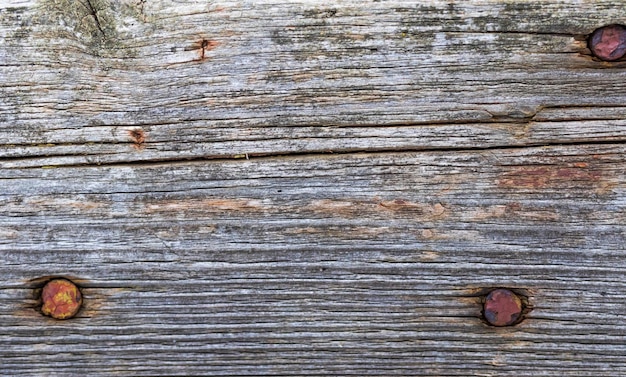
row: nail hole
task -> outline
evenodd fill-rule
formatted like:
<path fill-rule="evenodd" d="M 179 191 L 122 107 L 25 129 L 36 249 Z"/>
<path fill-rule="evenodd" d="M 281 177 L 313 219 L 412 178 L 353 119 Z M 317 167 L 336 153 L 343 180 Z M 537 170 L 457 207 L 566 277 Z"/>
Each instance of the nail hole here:
<path fill-rule="evenodd" d="M 145 132 L 141 129 L 133 129 L 128 132 L 129 135 L 133 142 L 133 144 L 134 148 L 138 149 L 142 149 L 144 148 L 144 144 L 146 140 L 146 136 Z"/>
<path fill-rule="evenodd" d="M 219 42 L 212 40 L 202 39 L 200 42 L 200 47 L 199 45 L 200 53 L 200 60 L 204 60 L 206 57 L 206 52 L 209 51 L 213 50 L 215 48 L 219 45 Z"/>

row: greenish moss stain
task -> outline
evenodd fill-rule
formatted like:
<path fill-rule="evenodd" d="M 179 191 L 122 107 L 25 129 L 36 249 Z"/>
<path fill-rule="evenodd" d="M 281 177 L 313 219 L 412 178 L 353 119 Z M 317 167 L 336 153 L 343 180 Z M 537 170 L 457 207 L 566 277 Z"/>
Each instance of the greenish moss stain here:
<path fill-rule="evenodd" d="M 12 31 L 5 40 L 8 45 L 13 46 L 19 45 L 22 40 L 26 39 L 31 35 L 32 29 L 30 20 L 27 14 L 28 8 L 26 7 L 7 7 L 9 8 L 0 9 L 0 23 L 7 24 L 20 25 Z"/>
<path fill-rule="evenodd" d="M 121 19 L 127 16 L 139 16 L 139 12 L 115 0 L 41 0 L 39 3 L 37 21 L 40 25 L 45 25 L 44 36 L 54 39 L 70 37 L 80 43 L 93 55 L 104 57 L 131 57 L 137 54 L 125 42 L 125 37 L 117 30 Z"/>
<path fill-rule="evenodd" d="M 105 41 L 107 32 L 111 36 L 111 31 L 115 27 L 107 24 L 107 20 L 110 18 L 105 15 L 107 11 L 104 0 L 42 0 L 39 7 L 39 14 L 42 22 L 50 28 L 71 29 L 76 37 L 78 39 L 85 44 L 92 45 L 99 45 Z M 98 21 L 94 16 L 94 12 L 98 18 Z"/>
<path fill-rule="evenodd" d="M 29 8 L 27 7 L 7 7 L 3 9 L 0 9 L 0 13 L 17 14 L 23 14 L 27 12 Z"/>

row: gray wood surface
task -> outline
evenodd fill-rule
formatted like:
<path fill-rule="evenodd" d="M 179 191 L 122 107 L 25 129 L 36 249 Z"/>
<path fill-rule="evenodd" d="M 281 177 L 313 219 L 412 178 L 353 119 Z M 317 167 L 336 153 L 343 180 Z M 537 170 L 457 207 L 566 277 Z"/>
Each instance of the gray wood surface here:
<path fill-rule="evenodd" d="M 626 3 L 619 1 L 558 2 L 466 1 L 262 1 L 0 0 L 0 374 L 13 376 L 220 375 L 626 376 L 626 295 L 624 247 L 626 236 L 626 62 L 604 63 L 591 57 L 584 38 L 597 27 L 626 20 Z M 60 322 L 38 314 L 36 291 L 52 276 L 68 277 L 82 286 L 85 305 L 77 318 Z M 524 322 L 509 328 L 492 328 L 481 320 L 481 298 L 493 287 L 508 287 L 527 297 L 529 312 Z"/>

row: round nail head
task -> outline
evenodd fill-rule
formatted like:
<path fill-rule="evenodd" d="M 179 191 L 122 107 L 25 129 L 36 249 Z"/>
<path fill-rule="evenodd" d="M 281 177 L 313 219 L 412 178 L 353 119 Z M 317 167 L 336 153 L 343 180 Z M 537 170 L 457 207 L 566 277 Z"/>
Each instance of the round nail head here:
<path fill-rule="evenodd" d="M 490 292 L 487 296 L 484 305 L 484 317 L 488 323 L 494 326 L 509 326 L 518 322 L 522 313 L 522 303 L 519 297 L 511 291 L 507 289 L 497 289 Z"/>
<path fill-rule="evenodd" d="M 626 27 L 621 25 L 609 25 L 595 30 L 589 38 L 589 47 L 593 55 L 604 61 L 613 61 L 621 59 L 626 53 Z"/>
<path fill-rule="evenodd" d="M 56 319 L 69 319 L 76 315 L 82 304 L 82 296 L 80 291 L 75 284 L 65 279 L 54 279 L 47 283 L 44 287 L 41 294 L 42 303 L 41 312 L 46 315 Z"/>

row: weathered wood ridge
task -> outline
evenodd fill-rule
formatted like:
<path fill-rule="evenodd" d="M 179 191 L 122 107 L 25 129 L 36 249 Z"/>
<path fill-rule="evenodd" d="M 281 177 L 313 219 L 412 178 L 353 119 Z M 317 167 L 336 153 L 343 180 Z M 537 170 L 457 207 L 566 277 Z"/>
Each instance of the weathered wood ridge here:
<path fill-rule="evenodd" d="M 365 1 L 3 0 L 0 11 L 0 373 L 13 376 L 218 375 L 626 376 L 626 294 L 624 246 L 626 237 L 626 62 L 605 63 L 591 56 L 585 39 L 597 27 L 626 21 L 625 1 Z M 68 277 L 83 287 L 84 307 L 74 319 L 59 322 L 38 313 L 37 289 L 51 277 Z M 520 325 L 490 328 L 481 317 L 481 299 L 494 286 L 514 289 L 528 297 L 529 313 Z"/>

